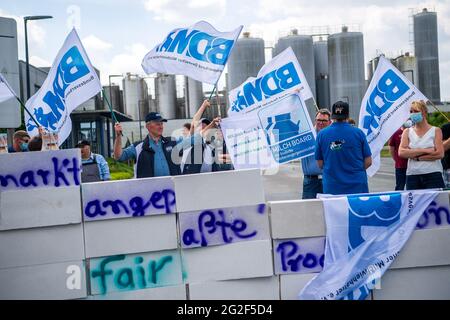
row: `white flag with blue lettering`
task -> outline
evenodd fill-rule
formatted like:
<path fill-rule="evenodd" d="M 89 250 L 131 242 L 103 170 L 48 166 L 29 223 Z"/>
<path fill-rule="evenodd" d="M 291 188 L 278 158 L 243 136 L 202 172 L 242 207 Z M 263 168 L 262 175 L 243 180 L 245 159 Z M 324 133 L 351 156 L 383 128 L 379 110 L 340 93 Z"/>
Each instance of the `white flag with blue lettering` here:
<path fill-rule="evenodd" d="M 196 80 L 210 84 L 214 84 L 218 81 L 227 61 L 233 47 L 243 27 L 242 25 L 230 32 L 221 32 L 205 21 L 200 21 L 187 28 L 180 28 L 172 30 L 165 39 L 148 53 L 147 53 L 142 62 L 142 66 L 145 72 L 149 74 L 158 72 L 167 74 L 184 75 Z"/>
<path fill-rule="evenodd" d="M 420 100 L 428 100 L 411 82 L 384 57 L 380 56 L 379 62 L 370 84 L 362 101 L 359 119 L 359 127 L 366 135 L 372 153 L 373 163 L 367 170 L 368 176 L 373 176 L 378 170 L 380 166 L 380 154 L 384 145 L 409 117 L 410 106 L 413 101 Z"/>
<path fill-rule="evenodd" d="M 69 34 L 55 59 L 46 79 L 38 92 L 29 99 L 26 104 L 27 109 L 32 113 L 39 124 L 50 132 L 58 132 L 59 139 L 58 144 L 60 145 L 66 140 L 70 133 L 72 128 L 70 114 L 75 108 L 100 92 L 102 88 L 100 81 L 87 55 L 75 29 L 73 29 Z M 28 133 L 32 136 L 38 134 L 38 130 L 35 124 L 27 114 L 25 114 L 25 122 Z"/>
<path fill-rule="evenodd" d="M 315 104 L 312 93 L 302 69 L 291 47 L 288 47 L 261 68 L 256 77 L 250 77 L 238 87 L 230 91 L 229 96 L 230 107 L 228 111 L 228 116 L 232 117 L 257 111 L 264 106 L 270 103 L 287 96 L 297 91 L 302 101 L 303 105 L 308 106 L 310 103 Z"/>
<path fill-rule="evenodd" d="M 13 90 L 1 73 L 0 76 L 0 103 L 15 97 L 16 96 Z"/>
<path fill-rule="evenodd" d="M 312 300 L 329 300 L 340 299 L 361 300 L 366 298 L 385 272 L 396 258 L 414 230 L 423 213 L 438 194 L 436 191 L 425 190 L 427 191 L 395 192 L 384 194 L 373 194 L 326 198 L 323 199 L 326 224 L 326 240 L 324 269 L 304 287 L 297 297 L 301 299 Z"/>

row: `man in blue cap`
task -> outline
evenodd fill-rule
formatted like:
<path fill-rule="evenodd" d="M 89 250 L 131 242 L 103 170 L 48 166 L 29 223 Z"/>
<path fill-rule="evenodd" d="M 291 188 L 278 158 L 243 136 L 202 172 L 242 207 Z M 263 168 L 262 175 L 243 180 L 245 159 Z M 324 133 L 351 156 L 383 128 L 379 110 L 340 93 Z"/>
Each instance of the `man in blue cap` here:
<path fill-rule="evenodd" d="M 116 123 L 115 127 L 116 137 L 114 145 L 114 158 L 119 161 L 125 161 L 132 159 L 136 159 L 135 170 L 135 177 L 139 178 L 169 176 L 180 175 L 180 166 L 173 161 L 172 156 L 172 151 L 177 143 L 173 138 L 163 136 L 164 124 L 167 120 L 162 117 L 158 112 L 150 112 L 145 118 L 148 134 L 146 138 L 142 141 L 137 142 L 122 150 L 122 143 L 121 139 L 122 133 L 122 127 L 120 123 Z"/>

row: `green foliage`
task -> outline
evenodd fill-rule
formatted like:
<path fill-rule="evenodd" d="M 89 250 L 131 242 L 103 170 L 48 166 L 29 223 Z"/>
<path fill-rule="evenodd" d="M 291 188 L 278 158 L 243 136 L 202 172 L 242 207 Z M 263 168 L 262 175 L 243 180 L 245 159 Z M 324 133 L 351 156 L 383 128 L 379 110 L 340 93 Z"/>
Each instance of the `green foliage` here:
<path fill-rule="evenodd" d="M 107 158 L 107 161 L 110 169 L 111 177 L 112 180 L 118 180 L 129 179 L 133 178 L 134 174 L 133 165 L 131 162 L 130 164 L 119 162 L 117 161 L 112 158 Z"/>
<path fill-rule="evenodd" d="M 440 112 L 436 111 L 428 115 L 428 122 L 433 126 L 440 127 L 448 122 L 445 118 Z M 450 112 L 444 112 L 444 113 L 450 120 Z"/>

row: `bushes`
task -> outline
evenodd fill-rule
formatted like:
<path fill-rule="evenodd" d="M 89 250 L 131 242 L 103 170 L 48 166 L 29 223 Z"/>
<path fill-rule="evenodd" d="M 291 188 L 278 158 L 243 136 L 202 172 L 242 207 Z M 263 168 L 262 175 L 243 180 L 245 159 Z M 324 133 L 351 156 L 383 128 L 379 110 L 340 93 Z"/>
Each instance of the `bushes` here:
<path fill-rule="evenodd" d="M 133 178 L 134 174 L 134 171 L 132 163 L 130 164 L 118 162 L 112 158 L 107 158 L 107 160 L 110 170 L 111 176 L 111 180 L 118 180 L 129 179 Z"/>

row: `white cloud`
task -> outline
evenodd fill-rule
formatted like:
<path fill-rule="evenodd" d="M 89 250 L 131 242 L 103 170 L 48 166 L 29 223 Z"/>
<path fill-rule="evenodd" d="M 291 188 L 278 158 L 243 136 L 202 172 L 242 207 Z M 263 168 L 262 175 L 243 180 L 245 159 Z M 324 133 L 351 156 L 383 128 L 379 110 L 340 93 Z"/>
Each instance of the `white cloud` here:
<path fill-rule="evenodd" d="M 226 0 L 189 0 L 185 1 L 173 0 L 146 0 L 144 4 L 146 10 L 152 13 L 155 20 L 171 23 L 183 21 L 183 24 L 191 24 L 198 20 L 206 20 L 213 21 L 224 16 L 226 12 Z"/>
<path fill-rule="evenodd" d="M 112 44 L 103 40 L 99 39 L 99 38 L 92 34 L 82 39 L 82 41 L 83 45 L 88 52 L 98 52 L 107 51 L 107 50 L 112 48 Z"/>

